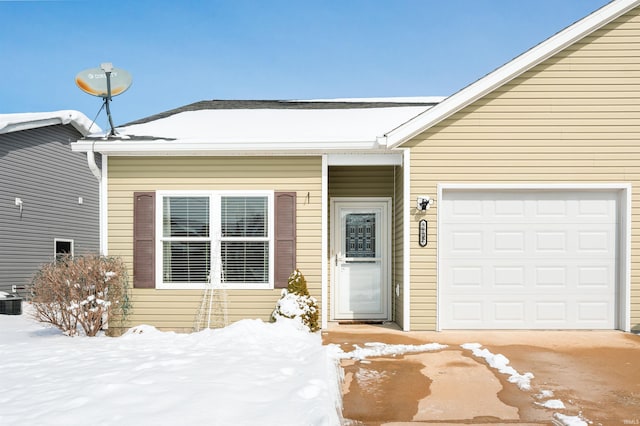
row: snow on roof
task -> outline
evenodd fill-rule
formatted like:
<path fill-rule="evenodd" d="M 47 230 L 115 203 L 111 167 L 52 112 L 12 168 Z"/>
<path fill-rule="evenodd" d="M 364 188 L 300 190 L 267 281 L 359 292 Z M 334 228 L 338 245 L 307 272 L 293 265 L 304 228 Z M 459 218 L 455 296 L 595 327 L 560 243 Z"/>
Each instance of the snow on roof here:
<path fill-rule="evenodd" d="M 206 110 L 183 112 L 164 118 L 146 123 L 132 125 L 118 129 L 118 133 L 132 137 L 143 136 L 181 140 L 229 140 L 277 142 L 284 141 L 371 141 L 427 109 L 425 106 L 404 106 L 402 107 L 335 109 L 238 109 Z"/>
<path fill-rule="evenodd" d="M 441 102 L 447 97 L 441 96 L 424 96 L 420 97 L 416 96 L 414 97 L 396 97 L 364 98 L 333 98 L 321 99 L 301 100 L 289 101 L 292 102 L 375 102 L 398 103 L 431 103 L 436 104 Z"/>
<path fill-rule="evenodd" d="M 75 144 L 74 150 L 83 151 L 89 149 L 89 145 L 98 152 L 113 153 L 122 152 L 217 151 L 250 151 L 352 149 L 374 149 L 381 148 L 380 138 L 390 131 L 437 104 L 442 98 L 387 98 L 315 101 L 282 101 L 224 100 L 202 101 L 129 123 L 116 129 L 117 135 L 100 142 L 96 141 L 97 134 Z"/>
<path fill-rule="evenodd" d="M 71 124 L 84 136 L 88 135 L 91 131 L 98 132 L 102 131 L 100 127 L 90 121 L 83 113 L 73 110 L 59 110 L 61 111 L 30 113 L 22 113 L 0 114 L 0 134 L 37 128 L 53 125 L 62 125 Z"/>

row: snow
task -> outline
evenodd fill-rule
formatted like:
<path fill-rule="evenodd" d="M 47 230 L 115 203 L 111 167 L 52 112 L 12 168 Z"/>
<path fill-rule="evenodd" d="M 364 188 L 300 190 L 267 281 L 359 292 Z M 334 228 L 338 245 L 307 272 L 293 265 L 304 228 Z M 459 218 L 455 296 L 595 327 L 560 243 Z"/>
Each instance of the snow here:
<path fill-rule="evenodd" d="M 443 345 L 436 343 L 431 343 L 420 345 L 415 345 L 397 344 L 395 345 L 373 342 L 366 343 L 364 348 L 354 344 L 354 350 L 349 352 L 344 352 L 338 347 L 334 348 L 335 352 L 335 357 L 342 359 L 350 359 L 363 360 L 370 357 L 395 356 L 410 353 L 415 353 L 440 350 L 447 348 L 447 345 Z"/>
<path fill-rule="evenodd" d="M 554 395 L 553 391 L 549 390 L 541 390 L 539 394 L 536 395 L 536 398 L 541 399 L 550 398 L 554 396 Z"/>
<path fill-rule="evenodd" d="M 307 295 L 302 295 L 288 292 L 287 289 L 283 289 L 281 297 L 276 304 L 276 307 L 272 315 L 275 320 L 279 320 L 283 318 L 291 319 L 296 323 L 298 328 L 305 331 L 312 331 L 307 321 L 317 312 L 317 301 L 314 297 Z"/>
<path fill-rule="evenodd" d="M 0 291 L 0 299 L 3 298 L 7 298 L 11 296 L 10 294 L 3 291 Z"/>
<path fill-rule="evenodd" d="M 564 409 L 566 408 L 564 404 L 561 400 L 556 399 L 552 399 L 546 401 L 542 403 L 536 403 L 536 404 L 546 408 L 555 409 Z"/>
<path fill-rule="evenodd" d="M 464 349 L 471 350 L 474 356 L 484 358 L 491 367 L 498 370 L 501 374 L 506 374 L 510 376 L 508 380 L 511 383 L 515 383 L 522 390 L 531 390 L 531 380 L 535 376 L 530 372 L 523 374 L 518 373 L 514 368 L 508 365 L 510 360 L 501 354 L 494 354 L 486 349 L 481 349 L 482 345 L 478 343 L 467 343 L 460 346 Z"/>
<path fill-rule="evenodd" d="M 250 143 L 291 143 L 293 148 L 299 144 L 320 142 L 327 143 L 373 142 L 398 126 L 430 108 L 430 106 L 400 106 L 381 108 L 306 109 L 214 109 L 183 112 L 150 122 L 123 127 L 117 129 L 119 135 L 133 139 L 137 136 L 157 137 L 164 139 L 174 139 L 178 142 L 190 142 L 197 141 Z"/>
<path fill-rule="evenodd" d="M 94 132 L 102 132 L 101 128 L 97 125 L 93 123 L 83 113 L 73 110 L 60 110 L 60 111 L 29 113 L 0 114 L 0 134 L 58 124 L 71 124 L 80 132 L 84 135 Z"/>
<path fill-rule="evenodd" d="M 289 102 L 383 102 L 394 103 L 432 103 L 436 104 L 441 102 L 447 98 L 444 96 L 411 96 L 407 97 L 382 97 L 374 98 L 376 97 L 364 98 L 335 98 L 313 99 L 293 100 Z"/>
<path fill-rule="evenodd" d="M 572 416 L 564 415 L 559 413 L 555 413 L 554 416 L 556 419 L 560 421 L 563 425 L 568 426 L 588 426 L 588 422 L 587 422 L 579 416 Z"/>
<path fill-rule="evenodd" d="M 59 330 L 34 321 L 30 304 L 23 303 L 23 315 L 0 315 L 0 357 L 2 364 L 0 403 L 0 424 L 21 426 L 34 424 L 65 425 L 87 424 L 98 425 L 134 424 L 139 425 L 211 424 L 256 425 L 305 425 L 332 426 L 341 424 L 341 384 L 343 372 L 339 365 L 339 359 L 354 359 L 365 363 L 367 358 L 443 350 L 449 346 L 436 343 L 417 345 L 366 343 L 346 353 L 336 344 L 322 346 L 321 334 L 302 331 L 298 321 L 280 317 L 274 324 L 258 320 L 242 320 L 224 328 L 188 334 L 161 331 L 149 325 L 134 326 L 122 337 L 66 337 Z M 493 354 L 477 342 L 460 345 L 487 362 L 523 390 L 531 390 L 532 373 L 521 374 L 508 365 L 510 360 L 500 354 Z M 535 397 L 542 401 L 535 404 L 550 409 L 566 409 L 564 402 L 553 398 L 553 391 L 541 390 Z M 566 426 L 581 426 L 589 424 L 583 417 L 554 413 L 554 418 Z M 377 382 L 384 377 L 372 376 L 362 378 Z"/>
<path fill-rule="evenodd" d="M 24 303 L 22 316 L 0 315 L 0 357 L 2 364 L 0 403 L 0 425 L 74 425 L 78 424 L 109 425 L 131 424 L 142 425 L 208 424 L 259 425 L 340 425 L 341 400 L 340 389 L 341 371 L 331 348 L 322 345 L 320 333 L 301 332 L 292 321 L 284 319 L 274 323 L 265 323 L 259 320 L 242 320 L 222 329 L 186 334 L 160 331 L 148 325 L 134 327 L 121 337 L 66 337 L 56 329 L 42 325 L 30 317 L 31 307 Z"/>

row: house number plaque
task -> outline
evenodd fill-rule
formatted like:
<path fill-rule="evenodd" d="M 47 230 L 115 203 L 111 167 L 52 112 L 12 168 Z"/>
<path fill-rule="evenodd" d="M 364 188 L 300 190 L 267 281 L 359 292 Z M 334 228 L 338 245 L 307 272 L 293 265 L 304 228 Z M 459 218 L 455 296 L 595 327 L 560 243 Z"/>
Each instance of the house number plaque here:
<path fill-rule="evenodd" d="M 423 219 L 419 221 L 419 245 L 424 248 L 427 244 L 427 220 Z"/>

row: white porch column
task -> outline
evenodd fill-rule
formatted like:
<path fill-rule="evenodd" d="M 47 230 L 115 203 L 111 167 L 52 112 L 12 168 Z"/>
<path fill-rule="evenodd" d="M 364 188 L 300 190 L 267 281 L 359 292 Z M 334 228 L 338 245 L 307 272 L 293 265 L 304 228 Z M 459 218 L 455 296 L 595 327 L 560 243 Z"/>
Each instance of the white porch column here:
<path fill-rule="evenodd" d="M 325 153 L 322 157 L 321 197 L 321 232 L 322 236 L 321 241 L 321 321 L 321 328 L 325 330 L 328 326 L 328 290 L 329 282 L 327 258 L 328 260 L 328 172 L 328 158 Z"/>

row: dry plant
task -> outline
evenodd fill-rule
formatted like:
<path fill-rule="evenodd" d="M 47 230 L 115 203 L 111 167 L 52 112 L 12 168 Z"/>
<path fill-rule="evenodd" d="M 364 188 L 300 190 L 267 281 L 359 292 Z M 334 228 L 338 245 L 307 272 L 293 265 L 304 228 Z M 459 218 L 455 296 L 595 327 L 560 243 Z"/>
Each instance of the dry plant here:
<path fill-rule="evenodd" d="M 44 265 L 35 276 L 31 288 L 32 303 L 35 310 L 35 316 L 38 321 L 54 325 L 70 336 L 78 335 L 80 329 L 88 336 L 95 336 L 109 320 L 123 320 L 130 309 L 127 272 L 124 263 L 120 258 L 95 255 L 73 257 L 65 255 L 53 263 Z"/>

